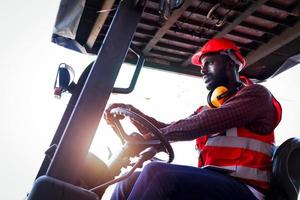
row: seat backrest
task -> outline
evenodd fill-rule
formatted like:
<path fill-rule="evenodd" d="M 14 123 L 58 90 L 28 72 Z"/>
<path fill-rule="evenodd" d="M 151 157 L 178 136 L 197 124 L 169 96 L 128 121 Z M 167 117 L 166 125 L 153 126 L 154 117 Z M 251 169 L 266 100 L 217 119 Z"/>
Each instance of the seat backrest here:
<path fill-rule="evenodd" d="M 271 200 L 297 200 L 299 192 L 300 182 L 300 139 L 296 138 L 290 138 L 278 147 L 273 157 L 273 162 L 271 182 L 271 190 L 266 199 Z"/>

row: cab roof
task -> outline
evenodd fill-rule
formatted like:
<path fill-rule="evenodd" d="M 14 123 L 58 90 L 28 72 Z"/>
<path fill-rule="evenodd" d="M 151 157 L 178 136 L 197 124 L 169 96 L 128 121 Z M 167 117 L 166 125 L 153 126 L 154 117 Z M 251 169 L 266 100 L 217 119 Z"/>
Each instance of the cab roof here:
<path fill-rule="evenodd" d="M 193 75 L 201 76 L 199 68 L 191 64 L 191 56 L 208 40 L 215 37 L 223 37 L 233 40 L 239 47 L 242 54 L 247 60 L 247 65 L 240 73 L 255 80 L 262 81 L 276 75 L 298 63 L 300 50 L 300 1 L 296 0 L 193 0 L 184 0 L 182 4 L 168 15 L 162 16 L 159 11 L 160 5 L 158 0 L 147 0 L 144 9 L 133 38 L 132 43 L 143 52 L 146 60 L 145 65 L 149 67 Z M 111 23 L 117 6 L 120 0 L 62 0 L 57 17 L 52 39 L 54 43 L 85 53 L 96 55 L 99 50 Z M 61 33 L 62 24 L 73 31 Z M 125 61 L 132 62 L 133 56 L 129 52 Z M 66 12 L 66 4 L 77 8 Z M 63 10 L 65 15 L 70 17 L 62 17 Z M 77 23 L 70 23 L 76 19 Z"/>

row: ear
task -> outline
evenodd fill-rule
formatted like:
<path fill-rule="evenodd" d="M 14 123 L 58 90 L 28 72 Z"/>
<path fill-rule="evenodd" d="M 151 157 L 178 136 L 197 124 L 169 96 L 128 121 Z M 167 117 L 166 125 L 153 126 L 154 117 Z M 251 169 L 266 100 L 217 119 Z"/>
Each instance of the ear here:
<path fill-rule="evenodd" d="M 229 60 L 227 63 L 227 68 L 228 66 L 231 70 L 233 68 L 238 74 L 239 68 L 239 67 L 235 62 L 230 59 Z"/>
<path fill-rule="evenodd" d="M 228 78 L 232 81 L 239 81 L 239 69 L 237 65 L 234 61 L 230 60 L 227 62 L 226 69 L 226 73 Z"/>

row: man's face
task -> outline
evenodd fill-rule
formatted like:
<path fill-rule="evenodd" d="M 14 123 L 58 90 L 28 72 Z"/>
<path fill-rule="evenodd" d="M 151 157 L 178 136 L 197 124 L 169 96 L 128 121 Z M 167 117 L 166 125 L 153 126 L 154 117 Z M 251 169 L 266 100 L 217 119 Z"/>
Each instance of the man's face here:
<path fill-rule="evenodd" d="M 201 59 L 202 64 L 201 71 L 202 75 L 203 73 L 203 79 L 205 83 L 208 90 L 212 90 L 221 85 L 226 86 L 228 82 L 228 78 L 226 74 L 226 66 L 228 61 L 224 55 L 216 54 L 207 54 L 201 57 Z"/>

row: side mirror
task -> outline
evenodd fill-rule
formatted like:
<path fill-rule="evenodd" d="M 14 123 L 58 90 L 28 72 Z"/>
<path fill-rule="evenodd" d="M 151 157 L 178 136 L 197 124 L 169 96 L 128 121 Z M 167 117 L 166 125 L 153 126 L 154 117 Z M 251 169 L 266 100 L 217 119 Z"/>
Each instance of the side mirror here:
<path fill-rule="evenodd" d="M 74 82 L 75 73 L 72 67 L 64 63 L 61 63 L 58 68 L 54 85 L 54 96 L 57 98 L 61 98 L 62 93 L 67 92 L 67 91 L 71 93 L 72 93 L 72 89 L 74 88 L 76 84 Z"/>

